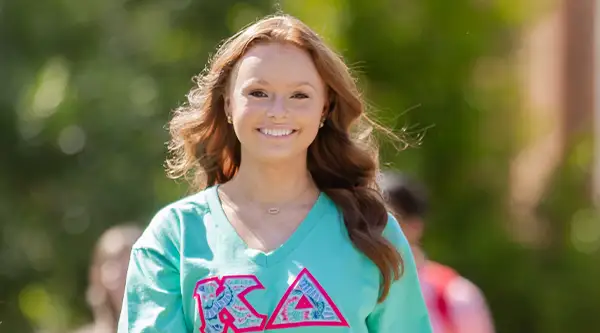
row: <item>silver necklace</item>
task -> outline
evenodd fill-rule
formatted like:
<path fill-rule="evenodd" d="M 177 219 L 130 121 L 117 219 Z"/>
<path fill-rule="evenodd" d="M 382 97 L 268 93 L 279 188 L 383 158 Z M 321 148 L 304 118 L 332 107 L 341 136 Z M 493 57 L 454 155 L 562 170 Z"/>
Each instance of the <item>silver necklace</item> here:
<path fill-rule="evenodd" d="M 280 207 L 269 207 L 271 208 L 267 208 L 266 212 L 271 215 L 275 215 L 279 214 L 281 210 Z M 304 191 L 303 191 L 293 199 L 288 201 L 287 203 L 289 203 L 295 201 L 311 188 L 311 186 L 307 186 Z"/>
<path fill-rule="evenodd" d="M 277 207 L 272 207 L 267 209 L 267 213 L 272 214 L 270 215 L 275 215 L 279 213 L 280 211 L 281 210 Z"/>
<path fill-rule="evenodd" d="M 273 206 L 266 209 L 266 213 L 267 213 L 270 215 L 276 215 L 280 213 L 281 211 L 281 206 L 277 207 L 278 206 Z M 298 196 L 293 199 L 288 201 L 288 203 L 296 200 L 297 199 L 311 188 L 311 186 L 307 186 L 305 190 L 301 192 Z M 233 203 L 227 197 L 226 201 L 231 204 Z"/>

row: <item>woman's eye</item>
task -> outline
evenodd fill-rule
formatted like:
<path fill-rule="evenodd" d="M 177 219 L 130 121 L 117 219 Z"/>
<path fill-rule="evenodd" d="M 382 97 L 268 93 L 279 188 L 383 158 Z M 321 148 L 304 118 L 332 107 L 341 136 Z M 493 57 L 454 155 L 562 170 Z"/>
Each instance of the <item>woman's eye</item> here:
<path fill-rule="evenodd" d="M 297 99 L 304 99 L 308 98 L 308 95 L 303 93 L 295 93 L 292 97 L 292 98 Z"/>
<path fill-rule="evenodd" d="M 254 91 L 252 91 L 248 94 L 251 96 L 259 98 L 263 98 L 267 97 L 266 93 L 262 91 L 258 90 Z"/>

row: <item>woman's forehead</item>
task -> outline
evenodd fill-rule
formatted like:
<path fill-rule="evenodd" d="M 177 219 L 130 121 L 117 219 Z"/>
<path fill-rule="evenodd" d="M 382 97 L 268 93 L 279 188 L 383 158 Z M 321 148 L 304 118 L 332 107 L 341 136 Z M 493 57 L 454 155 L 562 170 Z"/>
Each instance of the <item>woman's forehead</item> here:
<path fill-rule="evenodd" d="M 309 54 L 305 51 L 293 45 L 274 43 L 262 44 L 252 47 L 240 60 L 235 70 L 235 81 L 236 86 L 255 84 L 261 84 L 267 86 L 283 86 L 290 87 L 304 85 L 309 85 L 317 88 L 323 85 L 322 80 Z"/>

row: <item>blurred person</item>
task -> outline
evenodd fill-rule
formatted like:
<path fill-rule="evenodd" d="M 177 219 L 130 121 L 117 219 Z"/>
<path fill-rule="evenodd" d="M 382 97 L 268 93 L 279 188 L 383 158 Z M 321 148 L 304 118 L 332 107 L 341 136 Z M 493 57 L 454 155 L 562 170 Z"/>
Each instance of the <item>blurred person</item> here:
<path fill-rule="evenodd" d="M 493 333 L 494 329 L 492 320 L 484 297 L 478 287 L 451 268 L 431 260 L 426 256 L 421 244 L 421 240 L 425 227 L 425 217 L 428 210 L 428 202 L 426 190 L 422 184 L 402 173 L 390 171 L 386 171 L 382 175 L 380 186 L 388 205 L 396 216 L 412 248 L 416 263 L 423 293 L 428 309 L 434 333 Z"/>
<path fill-rule="evenodd" d="M 430 333 L 431 329 L 409 244 L 376 188 L 377 151 L 350 133 L 351 126 L 359 121 L 367 121 L 362 100 L 354 79 L 341 58 L 323 43 L 318 35 L 298 19 L 287 15 L 275 15 L 262 19 L 236 34 L 220 47 L 207 70 L 196 81 L 198 85 L 188 95 L 188 103 L 176 110 L 170 124 L 171 138 L 168 165 L 171 176 L 193 176 L 196 193 L 166 206 L 157 213 L 132 251 L 123 306 L 118 333 L 177 332 L 215 333 L 246 332 Z"/>
<path fill-rule="evenodd" d="M 76 330 L 72 333 L 116 333 L 118 318 L 121 308 L 124 292 L 127 269 L 131 250 L 135 242 L 142 233 L 142 229 L 134 225 L 119 225 L 110 228 L 101 235 L 95 247 L 89 272 L 89 285 L 86 294 L 86 298 L 92 312 L 93 322 Z"/>

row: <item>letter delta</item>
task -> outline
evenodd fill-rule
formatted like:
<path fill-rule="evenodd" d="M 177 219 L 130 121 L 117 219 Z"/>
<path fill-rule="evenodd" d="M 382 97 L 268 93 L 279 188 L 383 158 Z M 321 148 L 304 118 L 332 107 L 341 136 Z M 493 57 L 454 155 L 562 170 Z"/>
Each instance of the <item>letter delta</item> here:
<path fill-rule="evenodd" d="M 332 300 L 310 272 L 305 267 L 287 290 L 270 316 L 258 313 L 244 296 L 256 289 L 266 289 L 254 275 L 244 275 L 226 276 L 221 278 L 215 277 L 200 280 L 195 287 L 194 296 L 196 300 L 201 321 L 200 333 L 226 333 L 230 331 L 236 333 L 261 332 L 266 329 L 275 330 L 295 327 L 312 326 L 339 326 L 348 327 L 348 323 Z"/>

